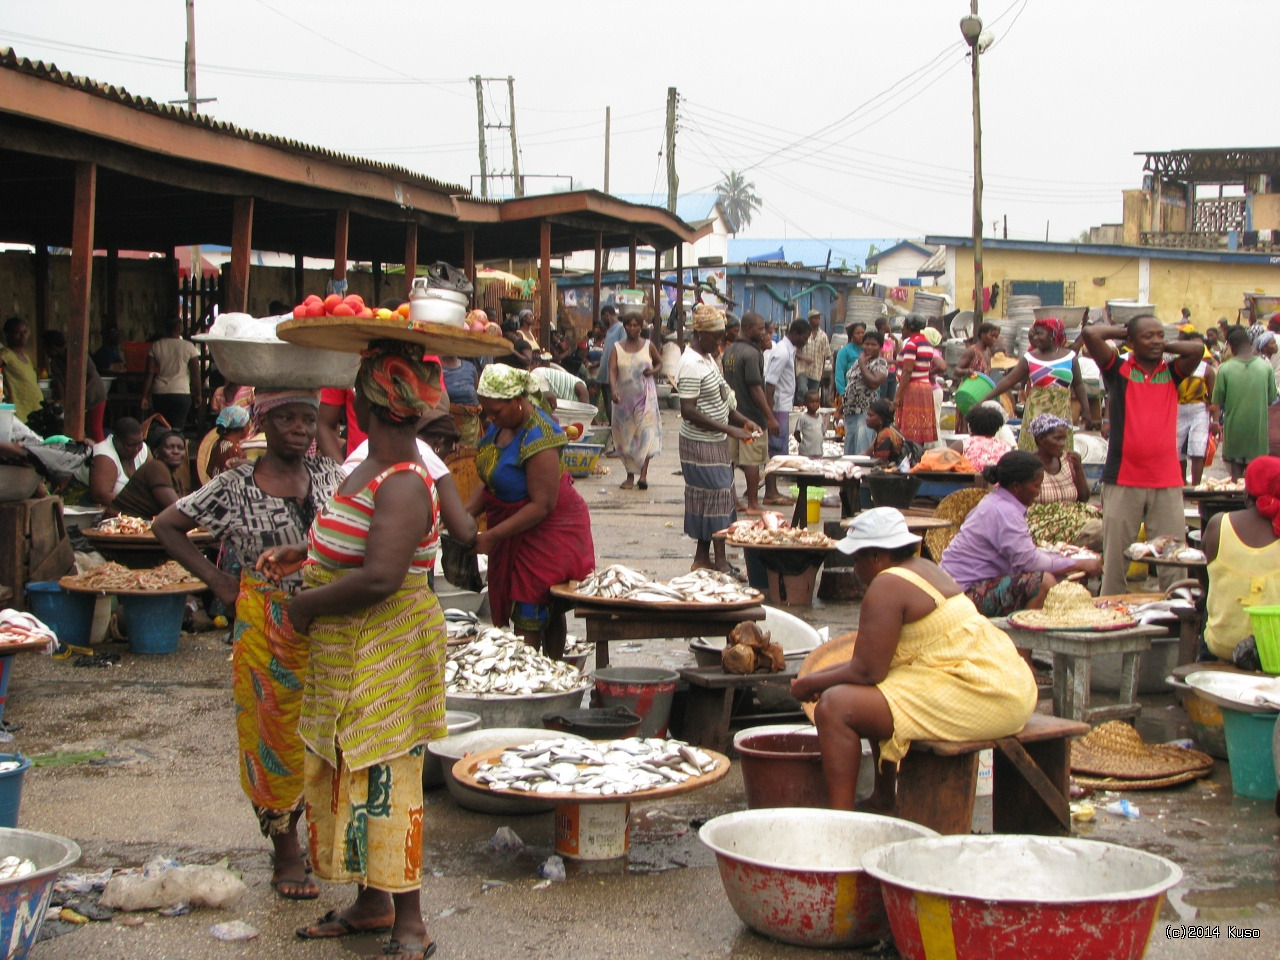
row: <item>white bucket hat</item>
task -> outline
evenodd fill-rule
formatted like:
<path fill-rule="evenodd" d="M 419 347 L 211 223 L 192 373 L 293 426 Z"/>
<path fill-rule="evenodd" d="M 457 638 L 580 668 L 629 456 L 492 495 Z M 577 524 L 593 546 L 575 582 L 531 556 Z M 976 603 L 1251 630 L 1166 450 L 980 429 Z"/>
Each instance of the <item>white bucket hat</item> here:
<path fill-rule="evenodd" d="M 880 507 L 863 511 L 854 518 L 843 539 L 837 542 L 836 548 L 846 554 L 851 555 L 861 550 L 873 548 L 892 550 L 911 545 L 918 545 L 922 539 L 908 530 L 905 519 L 900 511 L 891 507 Z"/>

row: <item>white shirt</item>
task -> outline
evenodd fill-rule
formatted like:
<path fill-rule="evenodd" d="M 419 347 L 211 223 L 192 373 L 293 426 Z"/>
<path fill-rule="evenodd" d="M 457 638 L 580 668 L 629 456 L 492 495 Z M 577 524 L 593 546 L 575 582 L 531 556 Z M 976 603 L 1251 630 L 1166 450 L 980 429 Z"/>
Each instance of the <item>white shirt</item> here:
<path fill-rule="evenodd" d="M 774 385 L 773 412 L 789 411 L 793 408 L 796 380 L 796 347 L 788 337 L 783 336 L 766 355 L 764 378 L 766 385 Z"/>
<path fill-rule="evenodd" d="M 428 444 L 419 438 L 416 443 L 419 454 L 432 480 L 436 481 L 442 476 L 449 473 L 448 468 L 440 458 Z M 348 476 L 367 458 L 369 445 L 367 438 L 354 450 L 342 464 L 342 471 Z"/>
<path fill-rule="evenodd" d="M 87 485 L 89 481 L 90 468 L 94 459 L 99 456 L 105 456 L 116 464 L 117 473 L 113 493 L 113 497 L 121 492 L 127 484 L 130 478 L 125 471 L 118 452 L 110 436 L 103 441 L 94 445 L 90 456 L 75 473 L 76 478 Z M 143 443 L 139 452 L 134 459 L 132 464 L 134 471 L 148 460 L 150 455 L 147 445 Z"/>

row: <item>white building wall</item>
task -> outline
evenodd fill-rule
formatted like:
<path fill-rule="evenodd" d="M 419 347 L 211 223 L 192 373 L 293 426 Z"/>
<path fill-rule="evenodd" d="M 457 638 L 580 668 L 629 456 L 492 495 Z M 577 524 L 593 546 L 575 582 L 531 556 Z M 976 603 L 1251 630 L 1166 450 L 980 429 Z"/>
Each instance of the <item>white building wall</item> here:
<path fill-rule="evenodd" d="M 918 270 L 929 257 L 911 249 L 904 249 L 888 255 L 876 262 L 876 276 L 879 283 L 888 286 L 898 285 L 902 279 L 915 278 Z"/>

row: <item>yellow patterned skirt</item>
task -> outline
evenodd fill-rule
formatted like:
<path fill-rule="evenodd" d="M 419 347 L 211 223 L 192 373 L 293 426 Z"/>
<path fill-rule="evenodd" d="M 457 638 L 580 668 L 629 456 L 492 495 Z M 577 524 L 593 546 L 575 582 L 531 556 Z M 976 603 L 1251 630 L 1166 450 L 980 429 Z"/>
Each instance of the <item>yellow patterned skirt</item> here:
<path fill-rule="evenodd" d="M 354 772 L 341 763 L 336 769 L 310 751 L 305 757 L 307 830 L 312 863 L 317 876 L 329 882 L 350 882 L 395 894 L 419 889 L 421 881 L 423 827 L 423 795 L 422 788 L 423 746 L 418 746 L 400 757 Z"/>

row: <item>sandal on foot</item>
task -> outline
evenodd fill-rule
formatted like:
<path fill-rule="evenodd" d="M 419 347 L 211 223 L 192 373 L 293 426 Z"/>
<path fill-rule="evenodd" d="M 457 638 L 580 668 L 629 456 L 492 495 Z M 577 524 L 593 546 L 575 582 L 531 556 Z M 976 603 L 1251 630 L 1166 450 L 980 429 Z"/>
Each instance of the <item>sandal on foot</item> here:
<path fill-rule="evenodd" d="M 291 900 L 317 900 L 321 891 L 309 872 L 302 880 L 286 878 L 272 878 L 270 884 L 277 895 L 284 899 Z M 290 892 L 282 889 L 282 885 L 294 885 L 302 888 L 307 892 Z"/>
<path fill-rule="evenodd" d="M 639 480 L 636 484 L 636 488 L 640 490 L 648 490 L 648 485 L 647 480 Z"/>
<path fill-rule="evenodd" d="M 404 956 L 412 960 L 426 960 L 434 955 L 436 951 L 436 941 L 429 941 L 424 944 L 405 944 L 392 937 L 383 947 L 382 956 Z"/>
<path fill-rule="evenodd" d="M 367 934 L 380 934 L 389 933 L 392 925 L 385 925 L 363 928 L 358 928 L 345 918 L 341 916 L 337 910 L 331 910 L 308 926 L 297 928 L 295 932 L 296 936 L 304 940 L 323 939 L 328 939 Z M 316 933 L 316 929 L 327 924 L 336 924 L 340 929 L 338 933 Z"/>

